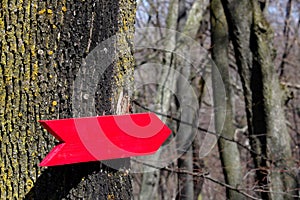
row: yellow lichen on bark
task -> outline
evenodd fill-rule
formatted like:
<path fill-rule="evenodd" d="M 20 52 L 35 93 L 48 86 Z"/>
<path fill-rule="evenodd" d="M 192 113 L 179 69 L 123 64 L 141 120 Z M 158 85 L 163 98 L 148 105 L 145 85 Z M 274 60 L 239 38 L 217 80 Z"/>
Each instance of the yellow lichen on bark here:
<path fill-rule="evenodd" d="M 24 198 L 26 194 L 34 185 L 34 183 L 41 171 L 38 165 L 40 161 L 54 144 L 54 138 L 44 131 L 37 122 L 42 118 L 56 118 L 58 114 L 51 103 L 55 101 L 55 79 L 47 80 L 47 77 L 55 76 L 55 53 L 58 43 L 58 32 L 54 32 L 49 25 L 61 26 L 63 14 L 63 1 L 52 6 L 37 0 L 2 0 L 0 12 L 0 38 L 1 42 L 0 57 L 0 101 L 1 105 L 0 110 L 0 140 L 1 144 L 0 157 L 0 199 L 19 199 Z"/>
<path fill-rule="evenodd" d="M 73 47 L 74 38 L 71 32 L 77 31 L 80 45 L 85 45 L 84 36 L 79 37 L 84 26 L 76 24 L 77 17 L 82 24 L 88 15 L 82 14 L 82 19 L 74 15 L 83 8 L 96 9 L 89 2 L 83 3 L 74 3 L 63 1 L 13 0 L 2 0 L 0 12 L 0 37 L 1 41 L 0 52 L 0 100 L 1 104 L 0 111 L 0 140 L 1 144 L 0 157 L 0 199 L 20 199 L 37 191 L 32 189 L 36 186 L 39 174 L 47 174 L 37 166 L 54 145 L 55 138 L 39 125 L 38 120 L 43 119 L 54 119 L 61 117 L 62 101 L 65 100 L 64 108 L 69 109 L 70 105 L 71 93 L 65 92 L 69 88 L 72 81 L 58 80 L 61 74 L 72 77 L 73 69 L 66 63 L 81 60 L 81 54 L 76 51 L 83 47 Z M 117 68 L 115 76 L 118 90 L 129 86 L 130 78 L 133 72 L 132 40 L 134 31 L 135 1 L 127 1 L 121 0 L 119 4 L 118 21 L 118 29 L 116 47 L 118 51 L 115 68 Z M 58 92 L 58 83 L 63 83 L 62 91 Z M 67 52 L 67 50 L 74 50 L 74 52 Z M 117 26 L 108 28 L 113 29 Z"/>
<path fill-rule="evenodd" d="M 136 1 L 132 0 L 129 1 L 121 0 L 119 2 L 119 9 L 120 11 L 118 17 L 118 31 L 116 36 L 117 38 L 116 46 L 117 46 L 116 60 L 117 60 L 115 74 L 116 83 L 118 90 L 114 94 L 114 100 L 115 104 L 121 92 L 127 95 L 130 90 L 132 90 L 132 80 L 134 68 L 134 58 L 132 54 L 133 50 L 134 27 L 136 11 Z"/>

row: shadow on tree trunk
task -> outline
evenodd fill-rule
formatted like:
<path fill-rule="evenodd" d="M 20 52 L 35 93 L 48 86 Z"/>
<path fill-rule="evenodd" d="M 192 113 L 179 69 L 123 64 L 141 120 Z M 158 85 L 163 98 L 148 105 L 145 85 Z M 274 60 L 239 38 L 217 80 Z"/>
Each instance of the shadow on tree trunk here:
<path fill-rule="evenodd" d="M 108 167 L 104 165 L 99 162 L 91 162 L 89 163 L 84 163 L 61 166 L 54 167 L 50 167 L 43 171 L 42 175 L 39 176 L 34 186 L 30 191 L 25 197 L 26 200 L 31 200 L 36 199 L 40 200 L 45 199 L 49 200 L 52 199 L 64 199 L 62 198 L 73 199 L 83 198 L 88 199 L 100 199 L 117 198 L 113 191 L 115 186 L 123 183 L 118 183 L 119 176 L 124 174 L 124 172 L 116 172 L 119 171 Z M 115 159 L 117 160 L 107 161 L 111 164 L 119 164 L 119 166 L 124 166 L 124 163 L 127 164 L 128 159 Z M 120 199 L 130 199 L 130 190 L 127 195 L 123 193 L 123 197 L 120 197 Z M 124 179 L 125 181 L 123 184 L 131 184 L 129 179 Z M 75 192 L 76 187 L 76 195 L 72 192 Z M 113 180 L 117 182 L 111 181 Z"/>

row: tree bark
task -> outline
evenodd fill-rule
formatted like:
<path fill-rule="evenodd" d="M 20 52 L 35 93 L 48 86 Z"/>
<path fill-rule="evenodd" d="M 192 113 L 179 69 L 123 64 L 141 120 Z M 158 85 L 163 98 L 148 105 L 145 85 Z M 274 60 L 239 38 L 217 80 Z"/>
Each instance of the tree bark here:
<path fill-rule="evenodd" d="M 41 168 L 37 165 L 55 144 L 55 139 L 38 124 L 39 119 L 52 119 L 73 117 L 76 108 L 72 108 L 73 85 L 83 59 L 101 42 L 115 35 L 116 39 L 115 44 L 107 47 L 108 51 L 112 52 L 114 60 L 104 73 L 104 77 L 99 83 L 95 103 L 96 112 L 101 115 L 105 113 L 116 113 L 116 107 L 114 99 L 118 99 L 121 93 L 126 94 L 133 66 L 132 43 L 135 15 L 135 1 L 78 1 L 74 2 L 66 1 L 36 1 L 2 0 L 0 14 L 1 47 L 0 52 L 0 96 L 1 101 L 0 116 L 1 121 L 0 132 L 1 151 L 0 158 L 1 173 L 0 186 L 0 199 L 83 199 L 131 199 L 131 184 L 129 175 L 125 172 L 119 172 L 104 166 L 98 162 L 62 166 L 47 168 Z M 82 112 L 79 116 L 86 116 Z"/>
<path fill-rule="evenodd" d="M 257 154 L 252 154 L 255 166 L 257 168 L 256 173 L 256 177 L 259 186 L 267 190 L 268 181 L 266 177 L 267 172 L 266 169 L 266 159 L 267 157 L 266 152 L 265 129 L 263 120 L 264 112 L 263 106 L 261 102 L 262 96 L 259 86 L 261 85 L 261 77 L 259 73 L 253 69 L 253 63 L 252 65 L 253 58 L 252 51 L 250 51 L 251 39 L 251 27 L 253 23 L 252 17 L 253 15 L 253 10 L 250 2 L 245 0 L 241 1 L 231 0 L 222 0 L 234 48 L 238 70 L 242 83 L 245 101 L 245 105 L 250 143 L 252 148 Z M 268 199 L 268 193 L 261 193 L 261 197 L 264 199 Z"/>
<path fill-rule="evenodd" d="M 230 32 L 234 47 L 238 67 L 243 86 L 248 126 L 249 136 L 251 147 L 256 153 L 252 153 L 256 169 L 256 179 L 261 190 L 261 195 L 262 199 L 290 199 L 295 198 L 297 180 L 295 174 L 292 170 L 294 166 L 292 160 L 289 139 L 289 135 L 286 128 L 284 112 L 282 105 L 282 92 L 279 86 L 278 79 L 272 65 L 273 61 L 272 32 L 270 26 L 263 15 L 263 9 L 256 0 L 248 1 L 226 0 L 222 0 L 227 20 L 230 27 Z"/>
<path fill-rule="evenodd" d="M 262 100 L 265 112 L 264 118 L 266 134 L 266 150 L 268 159 L 267 166 L 269 170 L 270 188 L 270 199 L 296 199 L 298 195 L 297 186 L 297 172 L 293 170 L 296 165 L 292 156 L 290 135 L 289 135 L 286 124 L 285 113 L 283 106 L 283 90 L 280 88 L 279 79 L 273 66 L 274 54 L 273 41 L 272 43 L 273 36 L 273 32 L 270 26 L 259 7 L 258 2 L 252 0 L 253 8 L 253 47 L 252 51 L 254 52 L 253 67 L 258 69 L 261 74 L 262 82 L 261 91 L 262 89 Z"/>
<path fill-rule="evenodd" d="M 214 99 L 215 125 L 216 132 L 219 133 L 226 138 L 234 139 L 235 130 L 233 124 L 233 117 L 231 101 L 231 88 L 229 72 L 229 64 L 228 53 L 229 37 L 227 23 L 223 8 L 220 0 L 211 0 L 211 32 L 212 58 L 216 66 L 212 68 L 213 93 Z M 242 184 L 242 172 L 240 158 L 240 154 L 236 143 L 228 141 L 222 138 L 219 138 L 218 143 L 219 151 L 226 183 L 237 188 Z M 227 199 L 244 199 L 244 196 L 237 192 L 226 188 L 226 195 Z M 223 81 L 226 92 L 226 107 L 225 112 L 222 108 L 224 97 L 220 96 L 222 93 L 219 86 L 221 80 Z M 224 124 L 222 123 L 224 117 L 225 119 Z"/>

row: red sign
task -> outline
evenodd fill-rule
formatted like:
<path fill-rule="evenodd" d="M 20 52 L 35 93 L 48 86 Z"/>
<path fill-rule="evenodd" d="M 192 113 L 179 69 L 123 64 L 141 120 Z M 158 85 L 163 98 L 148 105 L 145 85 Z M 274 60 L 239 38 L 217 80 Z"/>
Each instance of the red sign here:
<path fill-rule="evenodd" d="M 41 120 L 40 123 L 53 135 L 58 139 L 61 143 L 53 148 L 40 164 L 40 166 L 50 166 L 84 162 L 121 158 L 146 155 L 155 153 L 172 132 L 154 113 L 139 113 L 141 114 L 119 115 L 114 115 L 80 118 L 76 118 L 53 120 Z"/>

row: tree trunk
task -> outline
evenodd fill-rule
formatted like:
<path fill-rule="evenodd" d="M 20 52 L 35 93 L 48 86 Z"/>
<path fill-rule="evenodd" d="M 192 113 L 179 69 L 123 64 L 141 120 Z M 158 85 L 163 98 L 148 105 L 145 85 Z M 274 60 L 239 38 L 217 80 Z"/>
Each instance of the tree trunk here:
<path fill-rule="evenodd" d="M 199 110 L 195 110 L 192 106 L 197 104 L 197 102 L 193 102 L 193 98 L 192 94 L 185 94 L 188 90 L 185 81 L 185 79 L 190 77 L 191 65 L 190 63 L 180 62 L 176 62 L 176 65 L 182 65 L 179 68 L 182 76 L 177 78 L 177 85 L 176 94 L 177 98 L 181 98 L 181 103 L 177 109 L 181 109 L 180 118 L 182 121 L 187 122 L 191 124 L 195 124 L 195 113 Z M 182 124 L 179 121 L 178 126 L 178 130 L 176 139 L 177 149 L 178 154 L 181 155 L 178 161 L 178 168 L 192 172 L 193 170 L 193 150 L 192 141 L 194 137 L 197 130 L 191 126 Z M 185 200 L 190 200 L 194 199 L 194 184 L 192 175 L 184 174 L 178 174 L 178 185 L 179 189 L 177 199 Z M 187 49 L 188 48 L 184 48 L 186 53 Z"/>
<path fill-rule="evenodd" d="M 119 172 L 104 166 L 98 162 L 62 166 L 47 168 L 41 168 L 37 165 L 55 144 L 55 139 L 38 124 L 38 120 L 45 119 L 67 118 L 77 116 L 86 116 L 87 112 L 74 107 L 74 99 L 85 99 L 86 96 L 73 97 L 74 82 L 83 62 L 83 58 L 99 44 L 112 36 L 116 36 L 114 42 L 105 47 L 114 59 L 106 70 L 98 85 L 94 105 L 90 105 L 100 116 L 104 113 L 116 113 L 116 100 L 122 94 L 126 95 L 133 65 L 132 48 L 132 40 L 134 28 L 135 10 L 135 1 L 78 1 L 74 2 L 64 1 L 12 1 L 2 0 L 0 14 L 1 47 L 0 52 L 1 57 L 0 62 L 0 94 L 1 100 L 0 117 L 1 121 L 0 138 L 1 145 L 0 164 L 1 168 L 0 191 L 0 199 L 64 199 L 131 199 L 131 184 L 129 175 L 125 172 Z M 89 79 L 93 74 L 85 74 Z M 76 110 L 80 112 L 75 115 Z"/>
<path fill-rule="evenodd" d="M 285 112 L 283 108 L 283 91 L 280 87 L 279 83 L 279 79 L 273 64 L 274 56 L 274 51 L 272 39 L 273 39 L 273 31 L 263 15 L 263 13 L 256 1 L 252 0 L 253 8 L 253 42 L 252 51 L 254 52 L 253 67 L 254 68 L 258 69 L 261 74 L 262 83 L 261 87 L 262 97 L 261 101 L 263 103 L 265 114 L 264 118 L 266 134 L 266 150 L 268 159 L 267 164 L 270 182 L 270 199 L 296 199 L 298 195 L 297 186 L 297 173 L 293 168 L 297 166 L 292 156 L 290 136 L 287 129 L 285 116 Z"/>
<path fill-rule="evenodd" d="M 258 1 L 254 0 L 250 1 L 238 0 L 222 0 L 225 12 L 230 29 L 231 36 L 234 46 L 236 58 L 240 76 L 242 81 L 244 93 L 249 134 L 251 147 L 256 153 L 252 153 L 256 170 L 256 177 L 261 193 L 262 199 L 291 199 L 295 197 L 297 179 L 292 169 L 295 165 L 292 161 L 291 152 L 289 141 L 289 135 L 286 128 L 284 112 L 282 105 L 282 92 L 279 87 L 278 78 L 273 68 L 272 30 L 266 21 L 262 10 L 264 6 L 259 6 Z"/>
<path fill-rule="evenodd" d="M 176 49 L 180 50 L 184 55 L 184 61 L 175 57 L 175 61 L 176 69 L 180 72 L 181 76 L 177 77 L 176 90 L 176 97 L 180 99 L 180 104 L 177 109 L 181 110 L 180 115 L 180 119 L 185 122 L 192 124 L 197 124 L 198 122 L 197 114 L 198 110 L 198 104 L 193 97 L 193 94 L 187 94 L 188 89 L 185 81 L 190 79 L 192 65 L 185 61 L 192 60 L 192 51 L 194 43 L 191 42 L 196 36 L 197 31 L 199 27 L 205 11 L 207 9 L 209 2 L 208 0 L 196 0 L 188 13 L 188 16 L 184 19 L 185 23 L 179 21 L 180 24 L 184 24 L 183 28 L 178 27 L 181 34 L 177 39 L 176 45 Z M 198 159 L 193 158 L 193 148 L 192 141 L 195 137 L 197 130 L 191 126 L 182 124 L 179 121 L 177 135 L 177 151 L 181 156 L 178 160 L 178 168 L 183 169 L 189 171 L 193 171 L 193 161 Z M 194 178 L 192 175 L 184 174 L 178 174 L 179 188 L 177 199 L 195 199 L 194 188 Z"/>
<path fill-rule="evenodd" d="M 221 2 L 220 0 L 211 0 L 211 24 L 212 56 L 214 62 L 217 66 L 212 68 L 213 91 L 214 99 L 215 125 L 216 132 L 229 139 L 234 139 L 235 131 L 233 125 L 233 117 L 231 101 L 231 88 L 229 72 L 228 49 L 229 42 L 228 29 L 226 19 Z M 240 157 L 239 151 L 236 143 L 228 141 L 222 138 L 218 140 L 219 151 L 226 183 L 234 187 L 237 187 L 242 184 L 242 177 Z M 244 199 L 244 196 L 237 192 L 226 188 L 226 193 L 227 199 Z M 222 105 L 224 104 L 222 94 L 221 87 L 219 87 L 220 81 L 223 81 L 226 92 L 226 106 L 225 112 Z"/>
<path fill-rule="evenodd" d="M 168 68 L 164 67 L 161 71 L 161 84 L 158 88 L 158 93 L 156 97 L 156 102 L 159 107 L 155 109 L 160 113 L 166 113 L 169 109 L 172 96 L 172 92 L 175 88 L 175 80 L 176 80 L 173 68 L 174 59 L 172 50 L 171 52 L 166 52 L 165 57 L 166 62 L 165 64 Z M 159 199 L 159 194 L 158 189 L 160 177 L 160 172 L 156 169 L 154 172 L 152 167 L 145 166 L 144 169 L 146 171 L 153 171 L 144 174 L 141 187 L 140 198 L 142 200 L 150 199 L 157 200 Z M 179 0 L 170 0 L 168 10 L 168 15 L 166 20 L 167 28 L 172 30 L 176 30 L 178 14 L 178 8 Z M 175 34 L 166 34 L 166 39 L 165 37 L 163 45 L 165 49 L 171 50 L 175 49 L 176 41 Z M 160 149 L 155 155 L 151 156 L 151 160 L 159 160 L 160 154 Z M 167 32 L 169 30 L 164 30 Z"/>

